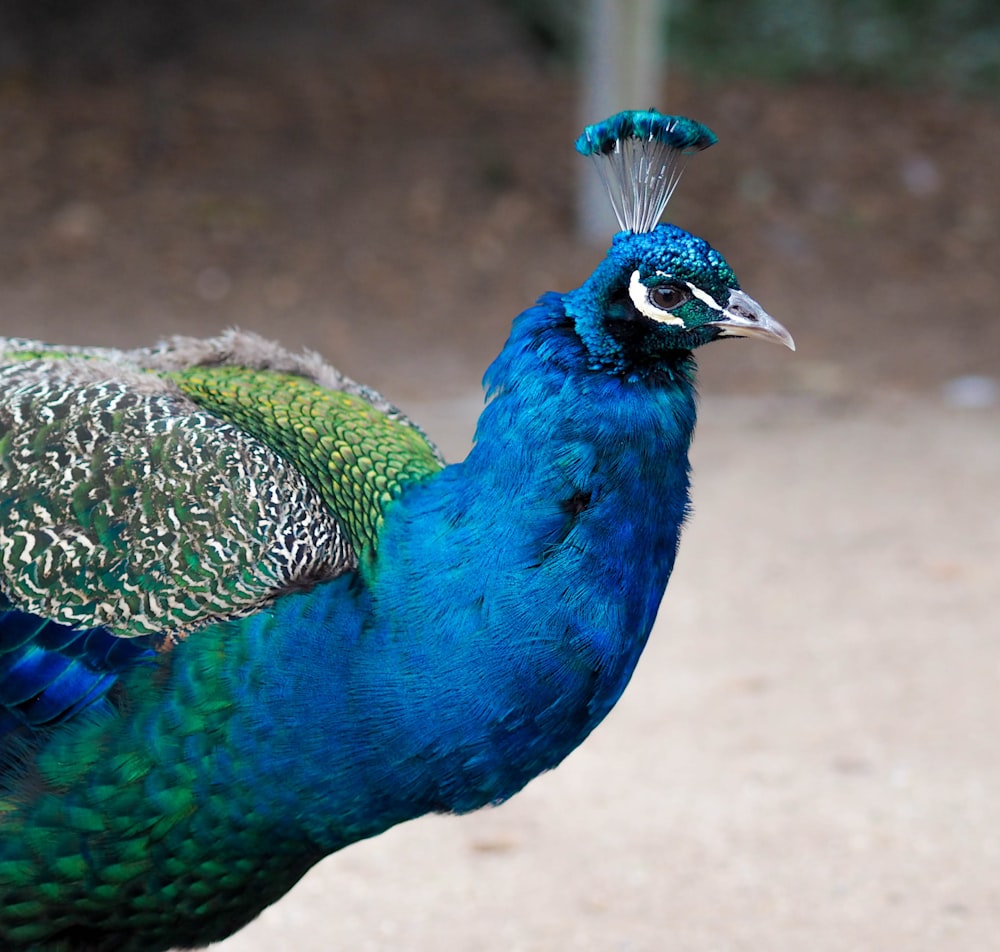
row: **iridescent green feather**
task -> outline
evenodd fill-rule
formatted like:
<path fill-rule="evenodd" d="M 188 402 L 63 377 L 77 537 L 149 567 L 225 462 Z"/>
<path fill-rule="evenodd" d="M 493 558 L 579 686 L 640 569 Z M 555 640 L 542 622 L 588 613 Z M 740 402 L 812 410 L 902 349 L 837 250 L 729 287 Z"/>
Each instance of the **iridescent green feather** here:
<path fill-rule="evenodd" d="M 423 433 L 387 401 L 310 355 L 293 355 L 248 333 L 232 332 L 206 342 L 177 338 L 155 348 L 127 352 L 95 348 L 58 348 L 32 341 L 0 341 L 0 499 L 0 582 L 16 606 L 71 626 L 104 625 L 120 635 L 168 634 L 177 637 L 216 619 L 246 614 L 283 591 L 307 586 L 355 567 L 359 556 L 374 549 L 385 508 L 404 485 L 438 471 L 444 462 Z"/>
<path fill-rule="evenodd" d="M 303 377 L 238 367 L 197 367 L 168 375 L 196 403 L 265 443 L 293 463 L 322 497 L 346 531 L 356 553 L 374 547 L 386 506 L 408 482 L 423 478 L 442 468 L 439 456 L 420 431 L 404 421 L 382 413 L 365 400 L 348 392 L 328 390 Z"/>

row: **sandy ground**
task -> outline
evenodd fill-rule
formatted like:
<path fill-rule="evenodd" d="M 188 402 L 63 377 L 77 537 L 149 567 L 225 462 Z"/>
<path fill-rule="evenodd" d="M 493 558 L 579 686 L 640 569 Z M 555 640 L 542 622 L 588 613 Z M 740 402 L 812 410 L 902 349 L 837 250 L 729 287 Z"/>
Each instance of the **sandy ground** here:
<path fill-rule="evenodd" d="M 1000 949 L 1000 405 L 962 410 L 941 394 L 954 377 L 999 374 L 1000 194 L 996 181 L 1000 108 L 947 97 L 814 83 L 776 89 L 751 82 L 719 86 L 672 74 L 662 106 L 708 121 L 722 141 L 689 169 L 668 216 L 720 246 L 750 292 L 795 333 L 798 354 L 747 342 L 709 348 L 702 359 L 703 408 L 694 456 L 696 510 L 651 644 L 621 704 L 578 753 L 505 806 L 465 818 L 424 818 L 326 860 L 291 894 L 220 951 L 674 952 Z M 170 333 L 212 334 L 233 323 L 321 353 L 402 404 L 456 458 L 468 442 L 479 404 L 475 383 L 503 340 L 511 317 L 544 290 L 575 287 L 601 255 L 573 239 L 576 116 L 571 72 L 541 59 L 489 2 L 297 0 L 263 18 L 218 25 L 188 54 L 117 76 L 75 71 L 72 38 L 54 73 L 0 76 L 0 333 L 74 343 L 142 345 Z"/>
<path fill-rule="evenodd" d="M 350 950 L 521 952 L 671 952 L 900 950 L 933 952 L 1000 949 L 1000 826 L 998 558 L 1000 551 L 1000 410 L 960 411 L 928 399 L 884 400 L 848 407 L 798 399 L 706 398 L 694 454 L 696 511 L 648 649 L 623 700 L 581 749 L 506 805 L 466 817 L 425 817 L 330 858 L 244 932 L 216 948 L 230 952 Z M 478 401 L 412 408 L 455 454 L 469 434 Z"/>

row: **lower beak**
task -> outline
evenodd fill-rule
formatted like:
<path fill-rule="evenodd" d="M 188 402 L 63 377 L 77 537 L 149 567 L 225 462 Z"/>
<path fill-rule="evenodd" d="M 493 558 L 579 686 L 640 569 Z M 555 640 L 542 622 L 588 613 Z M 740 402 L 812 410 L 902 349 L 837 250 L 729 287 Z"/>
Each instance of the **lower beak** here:
<path fill-rule="evenodd" d="M 794 351 L 796 346 L 791 335 L 780 323 L 765 312 L 757 302 L 741 291 L 733 290 L 719 320 L 710 322 L 709 326 L 719 327 L 720 336 L 757 337 L 783 344 Z"/>

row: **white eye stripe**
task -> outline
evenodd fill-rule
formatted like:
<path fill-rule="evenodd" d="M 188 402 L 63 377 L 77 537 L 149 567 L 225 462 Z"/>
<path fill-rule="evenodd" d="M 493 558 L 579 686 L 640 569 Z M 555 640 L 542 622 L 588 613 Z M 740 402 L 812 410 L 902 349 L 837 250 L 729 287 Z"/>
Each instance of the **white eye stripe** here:
<path fill-rule="evenodd" d="M 649 318 L 660 323 L 671 325 L 684 326 L 682 319 L 652 304 L 649 300 L 649 289 L 640 281 L 640 272 L 636 269 L 631 275 L 629 287 L 629 295 L 633 304 L 640 313 Z"/>
<path fill-rule="evenodd" d="M 725 310 L 723 306 L 719 305 L 712 297 L 702 290 L 689 282 L 684 282 L 691 292 L 694 297 L 702 302 L 712 309 L 721 312 Z"/>

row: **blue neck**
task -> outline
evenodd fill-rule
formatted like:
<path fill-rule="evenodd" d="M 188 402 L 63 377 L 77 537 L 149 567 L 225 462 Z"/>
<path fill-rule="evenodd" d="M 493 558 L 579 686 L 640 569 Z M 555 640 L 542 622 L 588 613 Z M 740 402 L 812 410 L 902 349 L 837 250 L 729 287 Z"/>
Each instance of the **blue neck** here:
<path fill-rule="evenodd" d="M 677 371 L 650 383 L 587 370 L 587 356 L 556 296 L 549 296 L 516 321 L 510 341 L 486 375 L 491 400 L 480 418 L 475 446 L 466 460 L 409 489 L 388 513 L 375 560 L 356 581 L 336 580 L 308 595 L 285 598 L 274 610 L 279 629 L 286 630 L 319 618 L 328 599 L 330 618 L 307 650 L 282 648 L 281 666 L 302 664 L 302 676 L 317 681 L 317 692 L 286 692 L 289 730 L 307 718 L 316 723 L 320 749 L 295 751 L 317 794 L 325 783 L 351 834 L 370 835 L 360 814 L 351 828 L 350 800 L 368 816 L 379 816 L 379 829 L 429 810 L 464 811 L 509 797 L 539 772 L 555 766 L 597 725 L 622 693 L 644 646 L 673 563 L 688 500 L 688 450 L 695 418 L 690 356 L 679 353 Z M 347 587 L 353 588 L 355 613 L 344 607 Z"/>

